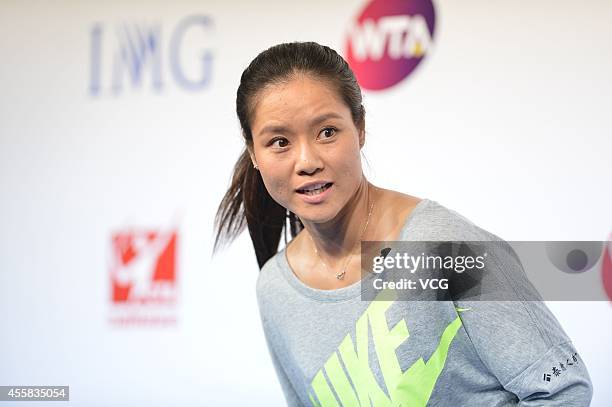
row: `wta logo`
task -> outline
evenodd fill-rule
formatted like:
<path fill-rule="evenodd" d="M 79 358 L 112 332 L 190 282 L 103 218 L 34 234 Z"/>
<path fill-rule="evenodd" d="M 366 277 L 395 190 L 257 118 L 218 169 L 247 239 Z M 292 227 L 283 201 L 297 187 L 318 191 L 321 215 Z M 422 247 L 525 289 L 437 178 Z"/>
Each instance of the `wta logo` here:
<path fill-rule="evenodd" d="M 435 24 L 435 17 L 434 8 L 431 0 L 372 0 L 363 10 L 350 29 L 346 44 L 345 55 L 350 66 L 362 87 L 369 90 L 383 90 L 396 84 L 412 73 L 430 49 L 433 40 Z"/>

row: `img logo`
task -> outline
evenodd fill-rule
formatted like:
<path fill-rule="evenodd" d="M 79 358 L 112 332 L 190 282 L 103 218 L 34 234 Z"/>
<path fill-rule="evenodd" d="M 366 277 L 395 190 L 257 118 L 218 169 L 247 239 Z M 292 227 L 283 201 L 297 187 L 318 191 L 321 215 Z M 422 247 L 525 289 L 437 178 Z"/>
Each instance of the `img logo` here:
<path fill-rule="evenodd" d="M 90 30 L 90 61 L 89 92 L 91 96 L 99 96 L 105 93 L 120 94 L 127 88 L 141 88 L 145 86 L 159 92 L 171 82 L 187 91 L 201 91 L 209 86 L 213 72 L 213 52 L 211 48 L 211 41 L 213 25 L 211 17 L 201 15 L 191 15 L 181 20 L 171 28 L 168 40 L 166 27 L 159 23 L 124 22 L 115 24 L 95 23 Z"/>
<path fill-rule="evenodd" d="M 382 90 L 397 84 L 411 73 L 426 55 L 432 43 L 435 25 L 435 14 L 433 5 L 431 0 L 372 0 L 363 10 L 350 29 L 347 37 L 345 53 L 348 62 L 362 87 L 369 90 Z"/>

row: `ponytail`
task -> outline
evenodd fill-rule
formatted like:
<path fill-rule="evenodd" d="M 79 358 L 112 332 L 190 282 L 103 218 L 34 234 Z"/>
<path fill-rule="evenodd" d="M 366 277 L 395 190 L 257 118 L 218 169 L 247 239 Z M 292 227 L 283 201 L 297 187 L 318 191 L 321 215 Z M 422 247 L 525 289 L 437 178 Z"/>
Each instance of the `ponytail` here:
<path fill-rule="evenodd" d="M 231 185 L 221 201 L 215 217 L 215 226 L 217 233 L 214 244 L 213 253 L 217 250 L 222 243 L 230 243 L 243 231 L 246 223 L 255 251 L 258 264 L 260 269 L 273 256 L 277 253 L 282 231 L 285 229 L 285 244 L 287 244 L 286 219 L 289 218 L 291 237 L 295 237 L 303 227 L 297 216 L 280 205 L 272 198 L 265 187 L 261 175 L 253 166 L 247 149 L 245 148 L 234 167 Z"/>

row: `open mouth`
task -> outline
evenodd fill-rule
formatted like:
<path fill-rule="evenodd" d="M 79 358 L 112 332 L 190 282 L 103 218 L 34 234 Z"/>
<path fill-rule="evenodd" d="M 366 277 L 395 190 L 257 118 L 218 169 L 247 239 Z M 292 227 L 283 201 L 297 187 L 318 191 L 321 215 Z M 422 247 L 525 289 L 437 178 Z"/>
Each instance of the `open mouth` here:
<path fill-rule="evenodd" d="M 308 195 L 317 195 L 323 192 L 329 188 L 333 183 L 330 182 L 321 187 L 314 189 L 307 189 L 297 190 L 298 193 Z"/>

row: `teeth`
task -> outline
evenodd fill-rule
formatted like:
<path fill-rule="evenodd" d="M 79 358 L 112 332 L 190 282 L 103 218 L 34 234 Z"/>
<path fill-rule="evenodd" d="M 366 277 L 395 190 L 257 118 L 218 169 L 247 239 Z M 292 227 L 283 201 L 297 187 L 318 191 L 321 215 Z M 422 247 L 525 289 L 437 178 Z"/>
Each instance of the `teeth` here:
<path fill-rule="evenodd" d="M 306 189 L 303 190 L 307 192 L 310 191 L 314 191 L 323 188 L 326 184 L 324 183 L 322 184 L 317 184 L 313 186 Z"/>
<path fill-rule="evenodd" d="M 311 189 L 303 190 L 306 195 L 314 195 L 318 194 L 322 192 L 327 188 L 324 186 L 328 184 L 320 184 L 321 186 L 317 188 L 313 189 Z"/>

